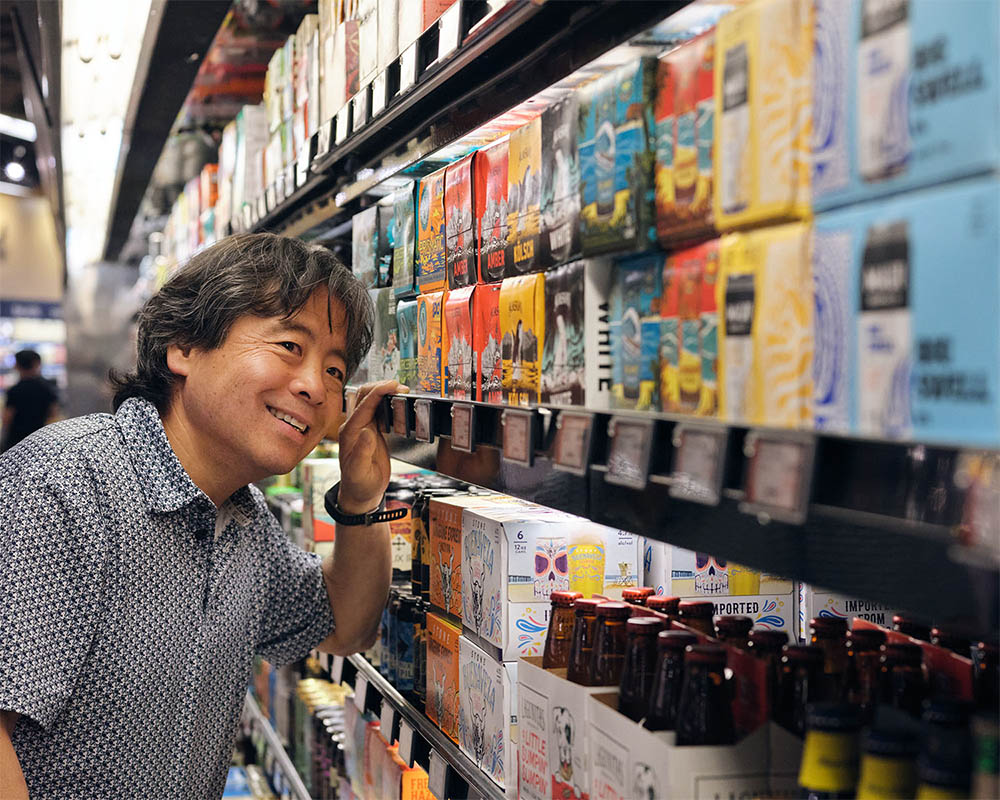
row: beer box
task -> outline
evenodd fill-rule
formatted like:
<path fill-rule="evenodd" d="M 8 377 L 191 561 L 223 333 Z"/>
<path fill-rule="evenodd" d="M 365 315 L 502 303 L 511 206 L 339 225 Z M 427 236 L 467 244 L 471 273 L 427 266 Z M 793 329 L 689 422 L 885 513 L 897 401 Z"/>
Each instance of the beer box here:
<path fill-rule="evenodd" d="M 444 344 L 442 352 L 443 365 L 444 396 L 462 400 L 474 399 L 477 384 L 476 361 L 474 352 L 475 334 L 474 294 L 476 286 L 468 286 L 448 292 L 444 307 Z"/>
<path fill-rule="evenodd" d="M 504 401 L 511 405 L 526 405 L 539 402 L 541 383 L 540 378 L 542 351 L 545 329 L 544 275 L 537 274 L 504 279 L 502 284 L 499 301 L 501 341 L 502 377 Z"/>
<path fill-rule="evenodd" d="M 612 358 L 614 370 L 611 401 L 614 408 L 647 410 L 658 408 L 660 332 L 661 325 L 660 312 L 663 254 L 658 252 L 620 260 L 615 263 L 611 305 L 611 318 Z"/>
<path fill-rule="evenodd" d="M 389 196 L 380 200 L 376 206 L 377 216 L 376 261 L 376 285 L 381 288 L 388 288 L 393 286 L 393 275 L 392 270 L 395 245 L 395 210 L 393 198 Z"/>
<path fill-rule="evenodd" d="M 622 600 L 622 589 L 638 586 L 641 552 L 638 538 L 632 533 L 572 517 L 574 534 L 581 534 L 583 539 L 591 538 L 586 534 L 596 535 L 601 541 L 604 559 L 604 571 L 603 588 L 600 594 L 612 600 Z M 574 559 L 573 547 L 580 546 L 587 547 L 588 543 L 579 541 L 574 535 L 569 543 L 570 590 L 574 590 L 581 577 L 573 573 Z M 590 596 L 592 591 L 580 587 L 585 596 Z"/>
<path fill-rule="evenodd" d="M 305 540 L 315 542 L 334 542 L 336 529 L 334 521 L 326 512 L 324 501 L 326 491 L 341 479 L 339 458 L 307 458 L 302 461 L 303 509 L 302 516 L 303 532 Z"/>
<path fill-rule="evenodd" d="M 579 217 L 580 213 L 579 166 L 576 132 L 578 117 L 578 99 L 574 93 L 549 107 L 541 115 L 541 133 L 542 183 L 540 209 L 541 215 L 541 230 L 535 265 L 541 269 L 566 262 L 579 252 Z"/>
<path fill-rule="evenodd" d="M 236 118 L 235 147 L 235 160 L 233 172 L 232 219 L 239 219 L 242 215 L 244 205 L 255 202 L 257 197 L 263 190 L 263 171 L 255 167 L 255 156 L 266 146 L 268 139 L 268 130 L 267 109 L 262 105 L 253 106 L 248 105 L 242 107 Z"/>
<path fill-rule="evenodd" d="M 541 218 L 541 118 L 538 117 L 513 131 L 509 136 L 508 175 L 508 232 L 506 266 L 506 276 L 513 277 L 534 271 L 538 266 L 536 255 L 538 249 Z"/>
<path fill-rule="evenodd" d="M 850 628 L 855 618 L 860 618 L 883 627 L 891 629 L 893 616 L 903 612 L 897 609 L 893 609 L 882 604 L 853 597 L 843 594 L 830 592 L 802 583 L 798 583 L 798 626 L 796 634 L 800 639 L 809 640 L 809 622 L 815 617 L 836 617 L 846 619 Z"/>
<path fill-rule="evenodd" d="M 515 787 L 517 778 L 517 754 L 518 740 L 517 717 L 517 661 L 497 662 L 464 636 L 459 639 L 459 709 L 458 736 L 461 750 L 502 789 Z"/>
<path fill-rule="evenodd" d="M 508 261 L 507 252 L 509 235 L 508 222 L 508 138 L 506 136 L 482 148 L 475 153 L 473 165 L 475 184 L 473 192 L 477 229 L 479 280 L 484 282 L 501 280 L 506 273 Z"/>
<path fill-rule="evenodd" d="M 1000 162 L 1000 66 L 996 57 L 1000 43 L 1000 5 L 974 2 L 941 3 L 934 0 L 916 0 L 879 3 L 850 0 L 825 0 L 817 4 L 816 23 L 817 56 L 815 85 L 821 88 L 814 100 L 814 124 L 819 125 L 813 136 L 814 208 L 823 210 L 994 170 Z"/>
<path fill-rule="evenodd" d="M 420 38 L 421 34 L 437 21 L 455 0 L 400 0 L 398 29 L 399 51 L 402 52 Z"/>
<path fill-rule="evenodd" d="M 658 238 L 664 245 L 710 233 L 714 230 L 712 212 L 713 190 L 713 158 L 715 110 L 714 87 L 715 32 L 711 30 L 671 51 L 660 59 L 658 66 L 658 91 L 656 101 L 656 229 Z"/>
<path fill-rule="evenodd" d="M 384 72 L 398 55 L 398 30 L 399 6 L 406 0 L 378 0 L 377 9 L 378 23 L 377 44 L 377 72 Z"/>
<path fill-rule="evenodd" d="M 333 95 L 333 77 L 332 73 L 336 26 L 336 0 L 319 0 L 318 6 L 319 26 L 318 64 L 319 82 L 319 122 L 326 123 L 343 104 L 342 99 L 336 99 Z"/>
<path fill-rule="evenodd" d="M 378 67 L 378 0 L 356 0 L 356 17 L 358 28 L 358 75 L 359 86 L 363 86 L 370 82 L 374 77 Z"/>
<path fill-rule="evenodd" d="M 762 222 L 805 217 L 810 211 L 809 183 L 810 171 L 809 147 L 811 127 L 813 4 L 789 0 L 760 0 L 740 7 L 720 20 L 717 27 L 714 73 L 715 113 L 716 122 L 714 160 L 716 182 L 713 205 L 716 226 L 722 231 Z"/>
<path fill-rule="evenodd" d="M 621 67 L 583 87 L 579 92 L 578 146 L 580 165 L 580 204 L 581 249 L 584 256 L 610 252 L 645 250 L 654 242 L 654 169 L 655 155 L 653 105 L 656 88 L 656 59 L 644 57 Z"/>
<path fill-rule="evenodd" d="M 333 84 L 332 95 L 335 102 L 340 104 L 332 111 L 331 116 L 339 111 L 347 101 L 359 91 L 359 29 L 357 19 L 351 18 L 340 21 L 334 38 L 333 65 L 328 75 L 333 74 Z"/>
<path fill-rule="evenodd" d="M 720 247 L 720 263 L 723 279 L 720 295 L 723 301 L 723 324 L 720 328 L 720 370 L 719 391 L 721 415 L 726 421 L 781 427 L 803 427 L 812 425 L 813 287 L 810 252 L 811 226 L 805 223 L 792 223 L 723 237 Z"/>
<path fill-rule="evenodd" d="M 586 268 L 585 262 L 577 261 L 550 271 L 545 278 L 545 315 L 546 323 L 541 376 L 541 399 L 544 404 L 581 405 L 585 404 L 586 368 L 585 338 L 586 334 L 585 276 Z"/>
<path fill-rule="evenodd" d="M 377 268 L 376 257 L 378 237 L 377 206 L 372 206 L 355 215 L 352 220 L 352 271 L 366 287 L 373 289 L 376 285 Z"/>
<path fill-rule="evenodd" d="M 415 296 L 417 292 L 415 269 L 415 229 L 414 184 L 409 184 L 392 193 L 393 207 L 393 215 L 392 238 L 393 242 L 392 261 L 392 286 L 397 297 L 406 298 Z"/>
<path fill-rule="evenodd" d="M 396 309 L 396 315 L 399 356 L 398 380 L 412 389 L 416 389 L 418 385 L 417 374 L 418 361 L 417 346 L 417 328 L 418 306 L 417 300 L 399 300 Z"/>
<path fill-rule="evenodd" d="M 673 252 L 665 258 L 663 267 L 660 336 L 660 378 L 661 406 L 665 412 L 694 414 L 699 408 L 702 396 L 702 369 L 700 343 L 700 307 L 702 296 L 701 285 L 705 263 L 705 252 L 701 246 Z"/>
<path fill-rule="evenodd" d="M 427 652 L 426 657 L 426 699 L 425 714 L 450 738 L 458 744 L 459 656 L 459 642 L 461 631 L 459 627 L 436 613 L 429 612 L 426 617 Z"/>
<path fill-rule="evenodd" d="M 585 268 L 584 315 L 585 319 L 584 334 L 586 359 L 584 375 L 585 381 L 585 399 L 588 407 L 594 409 L 606 409 L 610 407 L 612 380 L 612 355 L 610 317 L 611 288 L 614 276 L 610 261 L 602 258 L 592 258 L 584 260 Z"/>
<path fill-rule="evenodd" d="M 474 293 L 473 311 L 474 315 L 473 330 L 475 339 L 474 352 L 478 380 L 475 400 L 497 404 L 503 403 L 500 319 L 500 304 L 501 284 L 479 284 Z"/>
<path fill-rule="evenodd" d="M 373 343 L 369 361 L 369 379 L 375 381 L 398 380 L 400 372 L 400 353 L 396 313 L 397 303 L 390 288 L 382 288 L 369 291 L 375 310 L 375 321 L 373 333 Z"/>
<path fill-rule="evenodd" d="M 417 207 L 417 283 L 421 292 L 428 292 L 444 288 L 447 282 L 445 252 L 445 228 L 444 205 L 445 170 L 440 169 L 419 180 Z"/>
<path fill-rule="evenodd" d="M 442 322 L 444 298 L 445 293 L 441 291 L 420 295 L 417 299 L 417 381 L 420 392 L 441 396 L 442 390 L 441 354 L 442 340 Z"/>
<path fill-rule="evenodd" d="M 476 264 L 476 227 L 473 220 L 473 202 L 472 165 L 474 154 L 470 154 L 445 168 L 446 264 L 448 287 L 454 289 L 477 283 Z"/>

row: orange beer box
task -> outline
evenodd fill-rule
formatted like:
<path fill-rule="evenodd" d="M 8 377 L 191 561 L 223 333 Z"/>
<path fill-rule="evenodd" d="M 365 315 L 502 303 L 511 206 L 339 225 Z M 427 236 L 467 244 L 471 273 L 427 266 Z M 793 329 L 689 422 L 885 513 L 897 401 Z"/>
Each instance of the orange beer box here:
<path fill-rule="evenodd" d="M 474 203 L 477 228 L 479 279 L 484 282 L 501 280 L 505 274 L 507 266 L 508 223 L 508 138 L 506 136 L 477 151 L 474 158 Z"/>
<path fill-rule="evenodd" d="M 444 292 L 435 292 L 430 294 L 420 295 L 417 299 L 417 383 L 420 391 L 436 395 L 441 395 L 441 366 L 442 322 L 444 299 Z"/>
<path fill-rule="evenodd" d="M 474 399 L 477 383 L 474 351 L 475 317 L 473 308 L 476 286 L 468 286 L 448 292 L 444 308 L 444 333 L 442 353 L 443 369 L 443 392 L 444 396 L 462 400 Z"/>
<path fill-rule="evenodd" d="M 459 677 L 459 641 L 461 634 L 461 628 L 433 612 L 427 614 L 426 709 L 426 714 L 447 735 L 458 745 Z"/>
<path fill-rule="evenodd" d="M 504 279 L 500 295 L 500 310 L 502 378 L 504 400 L 511 405 L 526 405 L 539 402 L 541 384 L 540 377 L 545 328 L 545 316 L 544 275 L 539 274 Z"/>
<path fill-rule="evenodd" d="M 476 264 L 476 228 L 473 218 L 472 153 L 447 167 L 445 171 L 445 250 L 448 287 L 454 289 L 477 283 Z"/>
<path fill-rule="evenodd" d="M 515 276 L 534 271 L 537 266 L 536 252 L 539 246 L 541 187 L 541 118 L 539 117 L 512 132 L 509 141 L 508 172 L 508 223 L 509 233 L 507 245 L 506 276 Z"/>
<path fill-rule="evenodd" d="M 503 402 L 500 320 L 500 297 L 502 286 L 498 283 L 478 285 L 474 294 L 473 309 L 474 357 L 478 379 L 475 399 L 479 401 L 499 404 Z"/>
<path fill-rule="evenodd" d="M 440 169 L 423 178 L 419 184 L 417 206 L 417 258 L 418 262 L 417 283 L 421 292 L 428 292 L 444 288 L 446 284 L 444 196 L 445 194 L 445 169 Z"/>
<path fill-rule="evenodd" d="M 496 496 L 488 494 L 462 495 L 429 500 L 429 527 L 428 536 L 430 555 L 430 579 L 429 598 L 432 606 L 439 611 L 453 616 L 460 621 L 462 617 L 462 512 L 465 507 L 482 505 L 496 502 Z"/>

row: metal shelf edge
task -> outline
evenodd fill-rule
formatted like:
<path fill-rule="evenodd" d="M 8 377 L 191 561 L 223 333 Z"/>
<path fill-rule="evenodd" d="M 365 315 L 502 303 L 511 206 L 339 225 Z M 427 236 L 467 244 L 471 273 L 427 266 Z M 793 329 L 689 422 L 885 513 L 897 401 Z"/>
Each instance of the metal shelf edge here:
<path fill-rule="evenodd" d="M 270 723 L 263 715 L 256 701 L 248 690 L 244 699 L 244 710 L 258 724 L 274 753 L 275 757 L 279 762 L 285 776 L 291 786 L 293 794 L 300 800 L 311 800 L 310 795 L 287 753 Z"/>

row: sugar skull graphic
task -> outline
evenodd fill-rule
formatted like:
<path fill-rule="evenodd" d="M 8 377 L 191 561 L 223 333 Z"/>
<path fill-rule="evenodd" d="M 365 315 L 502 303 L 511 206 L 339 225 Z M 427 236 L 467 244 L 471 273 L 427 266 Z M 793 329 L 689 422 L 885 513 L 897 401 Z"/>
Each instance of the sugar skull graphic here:
<path fill-rule="evenodd" d="M 559 766 L 557 776 L 562 782 L 571 783 L 573 779 L 573 745 L 575 737 L 575 728 L 573 715 L 564 707 L 558 706 L 553 709 L 553 731 L 557 738 L 557 748 L 559 760 Z"/>
<path fill-rule="evenodd" d="M 650 766 L 640 762 L 635 765 L 633 787 L 632 795 L 635 800 L 657 800 L 658 796 L 657 791 L 656 778 L 655 774 Z"/>
<path fill-rule="evenodd" d="M 729 579 L 728 564 L 726 560 L 717 558 L 703 553 L 696 553 L 696 565 L 694 583 L 694 590 L 696 594 L 705 595 L 716 595 L 727 594 L 729 590 Z"/>
<path fill-rule="evenodd" d="M 568 545 L 565 538 L 555 537 L 540 537 L 536 540 L 534 562 L 534 598 L 539 599 L 548 599 L 553 591 L 569 589 L 568 564 Z"/>

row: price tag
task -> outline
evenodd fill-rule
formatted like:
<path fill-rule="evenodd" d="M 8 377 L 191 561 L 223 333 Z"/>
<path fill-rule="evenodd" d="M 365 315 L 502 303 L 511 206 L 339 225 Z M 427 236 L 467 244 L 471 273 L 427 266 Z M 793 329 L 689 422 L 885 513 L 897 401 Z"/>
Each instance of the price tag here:
<path fill-rule="evenodd" d="M 291 197 L 295 190 L 296 181 L 295 174 L 295 164 L 293 163 L 287 167 L 284 173 L 284 199 Z"/>
<path fill-rule="evenodd" d="M 391 745 L 393 744 L 393 727 L 395 722 L 396 710 L 387 698 L 383 698 L 380 719 L 380 728 L 384 739 Z"/>
<path fill-rule="evenodd" d="M 298 159 L 296 166 L 295 179 L 296 187 L 300 187 L 305 184 L 308 178 L 309 169 L 311 161 L 311 154 L 312 146 L 315 141 L 315 135 L 312 140 L 304 145 Z"/>
<path fill-rule="evenodd" d="M 359 391 L 358 387 L 349 387 L 344 390 L 345 404 L 345 410 L 348 415 L 352 413 L 357 404 Z"/>
<path fill-rule="evenodd" d="M 258 221 L 266 216 L 268 212 L 266 201 L 264 194 L 260 194 L 257 199 L 257 213 Z"/>
<path fill-rule="evenodd" d="M 594 415 L 583 412 L 560 411 L 556 419 L 556 434 L 553 450 L 553 467 L 558 470 L 581 476 L 586 475 L 590 461 Z"/>
<path fill-rule="evenodd" d="M 354 704 L 360 712 L 364 713 L 369 685 L 367 677 L 360 673 L 356 677 L 354 692 Z"/>
<path fill-rule="evenodd" d="M 337 113 L 335 122 L 336 122 L 334 141 L 338 145 L 344 142 L 350 134 L 350 102 Z"/>
<path fill-rule="evenodd" d="M 353 116 L 352 133 L 361 129 L 368 122 L 368 114 L 370 106 L 369 101 L 371 90 L 370 84 L 363 87 L 352 99 L 353 107 Z"/>
<path fill-rule="evenodd" d="M 429 443 L 433 441 L 434 435 L 432 420 L 431 400 L 417 399 L 414 404 L 415 418 L 415 437 L 417 440 Z"/>
<path fill-rule="evenodd" d="M 344 658 L 343 656 L 334 656 L 331 664 L 330 671 L 331 681 L 335 684 L 340 684 L 343 678 Z"/>
<path fill-rule="evenodd" d="M 452 435 L 451 444 L 454 449 L 470 453 L 474 451 L 475 447 L 473 433 L 474 429 L 475 407 L 469 404 L 456 403 L 452 405 L 451 411 L 452 423 Z"/>
<path fill-rule="evenodd" d="M 619 417 L 613 417 L 609 423 L 609 435 L 610 441 L 607 468 L 605 480 L 609 483 L 639 490 L 644 490 L 647 484 L 655 423 L 651 420 Z"/>
<path fill-rule="evenodd" d="M 418 42 L 415 42 L 403 52 L 400 57 L 400 95 L 416 84 L 417 78 L 417 63 L 418 65 L 417 52 Z"/>
<path fill-rule="evenodd" d="M 436 751 L 432 749 L 429 758 L 429 788 L 432 794 L 440 800 L 447 800 L 447 763 Z"/>
<path fill-rule="evenodd" d="M 406 764 L 410 768 L 413 764 L 413 753 L 414 731 L 410 724 L 405 720 L 400 720 L 399 747 L 398 753 L 400 757 Z"/>
<path fill-rule="evenodd" d="M 729 436 L 726 428 L 685 423 L 681 423 L 676 426 L 673 437 L 674 451 L 672 482 L 668 493 L 673 497 L 711 505 L 719 505 Z"/>
<path fill-rule="evenodd" d="M 253 226 L 252 215 L 252 210 L 249 204 L 244 204 L 242 208 L 243 226 L 243 230 L 248 230 Z"/>
<path fill-rule="evenodd" d="M 745 501 L 740 504 L 740 510 L 752 514 L 764 514 L 778 520 L 799 524 L 806 520 L 810 495 L 815 449 L 815 436 L 793 432 L 769 431 L 751 431 L 745 439 L 744 452 L 748 459 L 745 486 Z"/>
<path fill-rule="evenodd" d="M 442 16 L 440 20 L 438 61 L 442 61 L 457 49 L 461 43 L 461 27 L 463 3 L 459 2 L 453 4 Z"/>
<path fill-rule="evenodd" d="M 316 156 L 317 159 L 325 156 L 329 152 L 335 123 L 335 119 L 331 118 L 319 128 L 317 137 Z"/>
<path fill-rule="evenodd" d="M 392 432 L 403 437 L 408 437 L 410 432 L 409 425 L 409 417 L 408 406 L 406 398 L 397 396 L 391 399 L 392 415 Z"/>
<path fill-rule="evenodd" d="M 503 431 L 502 436 L 502 456 L 504 460 L 526 467 L 531 467 L 533 462 L 535 438 L 535 412 L 530 410 L 521 410 L 507 409 L 502 412 L 501 419 Z"/>
<path fill-rule="evenodd" d="M 318 652 L 318 660 L 320 667 L 323 672 L 328 674 L 330 669 L 330 655 L 325 652 Z"/>
<path fill-rule="evenodd" d="M 387 102 L 386 94 L 388 81 L 386 72 L 382 71 L 376 76 L 372 84 L 371 113 L 373 118 L 383 111 Z"/>
<path fill-rule="evenodd" d="M 277 177 L 275 185 L 277 201 L 280 205 L 287 197 L 287 188 L 286 171 L 282 170 Z"/>
<path fill-rule="evenodd" d="M 265 189 L 265 197 L 266 207 L 268 211 L 272 210 L 278 205 L 277 189 L 276 185 L 272 184 Z"/>

